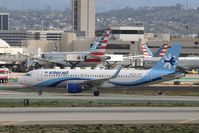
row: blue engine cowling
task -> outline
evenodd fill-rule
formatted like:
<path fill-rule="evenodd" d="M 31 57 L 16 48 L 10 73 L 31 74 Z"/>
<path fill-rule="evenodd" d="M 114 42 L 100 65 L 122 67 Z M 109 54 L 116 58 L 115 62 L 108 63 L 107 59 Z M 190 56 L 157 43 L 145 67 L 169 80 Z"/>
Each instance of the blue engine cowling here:
<path fill-rule="evenodd" d="M 68 83 L 66 87 L 67 87 L 68 93 L 79 93 L 83 92 L 83 88 L 84 88 L 82 84 L 80 83 Z"/>

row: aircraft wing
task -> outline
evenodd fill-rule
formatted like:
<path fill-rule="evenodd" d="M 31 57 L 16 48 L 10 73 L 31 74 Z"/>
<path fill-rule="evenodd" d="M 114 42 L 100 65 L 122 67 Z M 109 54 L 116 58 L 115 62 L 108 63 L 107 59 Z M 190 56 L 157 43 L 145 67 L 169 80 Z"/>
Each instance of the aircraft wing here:
<path fill-rule="evenodd" d="M 24 55 L 22 55 L 27 57 L 25 58 L 30 58 L 30 60 L 28 60 L 28 64 L 31 65 L 34 63 L 32 62 L 37 62 L 42 65 L 52 63 L 56 64 L 65 65 L 65 61 L 63 60 L 54 60 L 50 59 L 52 60 L 48 59 L 45 59 L 37 57 L 32 57 L 28 55 Z"/>
<path fill-rule="evenodd" d="M 122 68 L 123 67 L 119 67 L 119 68 L 112 77 L 108 78 L 100 79 L 91 80 L 87 81 L 84 82 L 85 85 L 89 85 L 88 84 L 92 86 L 93 87 L 97 87 L 101 85 L 105 82 L 111 79 L 113 79 L 117 78 Z"/>
<path fill-rule="evenodd" d="M 53 60 L 43 59 L 43 61 L 50 63 L 52 63 L 62 65 L 66 65 L 66 61 L 62 60 Z"/>
<path fill-rule="evenodd" d="M 28 63 L 32 64 L 32 62 L 39 62 L 39 64 L 43 64 L 41 65 L 48 63 L 55 63 L 53 61 L 45 59 L 35 57 L 31 59 L 29 63 L 28 61 Z M 29 57 L 29 56 L 28 55 L 28 57 Z M 31 57 L 30 56 L 30 58 L 31 58 Z"/>

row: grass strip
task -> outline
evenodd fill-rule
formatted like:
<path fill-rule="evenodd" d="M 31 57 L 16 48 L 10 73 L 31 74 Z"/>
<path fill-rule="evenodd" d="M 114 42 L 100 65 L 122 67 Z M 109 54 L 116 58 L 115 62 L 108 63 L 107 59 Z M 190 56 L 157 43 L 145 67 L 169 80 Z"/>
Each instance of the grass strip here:
<path fill-rule="evenodd" d="M 3 133 L 50 133 L 54 132 L 59 133 L 198 133 L 199 131 L 199 124 L 140 124 L 134 125 L 128 124 L 130 125 L 117 124 L 119 125 L 40 125 L 20 126 L 0 126 L 0 132 Z"/>
<path fill-rule="evenodd" d="M 43 100 L 37 99 L 29 99 L 29 107 L 199 107 L 199 102 L 197 101 L 154 101 L 132 100 L 81 100 L 75 99 L 65 100 L 61 99 L 63 100 L 56 99 L 58 100 L 47 100 L 41 99 Z M 22 99 L 2 99 L 0 102 L 0 107 L 24 107 L 24 100 Z"/>

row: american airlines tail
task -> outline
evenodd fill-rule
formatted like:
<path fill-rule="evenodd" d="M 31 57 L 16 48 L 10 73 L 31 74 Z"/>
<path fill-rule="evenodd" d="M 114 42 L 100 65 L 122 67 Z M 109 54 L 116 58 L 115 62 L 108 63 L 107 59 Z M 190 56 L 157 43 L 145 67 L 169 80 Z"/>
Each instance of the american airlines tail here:
<path fill-rule="evenodd" d="M 164 44 L 161 46 L 160 47 L 154 55 L 156 57 L 163 57 L 166 53 L 168 49 L 168 44 Z"/>
<path fill-rule="evenodd" d="M 147 58 L 153 57 L 153 54 L 145 43 L 143 44 L 142 45 L 142 49 L 144 57 Z"/>
<path fill-rule="evenodd" d="M 100 38 L 94 42 L 93 46 L 91 47 L 89 51 L 91 56 L 92 56 L 96 57 L 101 56 L 105 54 L 108 41 L 108 40 L 110 36 L 111 31 L 112 30 L 108 29 L 106 30 L 105 30 Z"/>
<path fill-rule="evenodd" d="M 168 44 L 164 44 L 161 46 L 160 47 L 157 51 L 157 52 L 154 53 L 154 56 L 153 54 L 146 44 L 142 44 L 142 49 L 144 57 L 148 58 L 153 57 L 163 57 L 166 53 L 168 49 Z"/>

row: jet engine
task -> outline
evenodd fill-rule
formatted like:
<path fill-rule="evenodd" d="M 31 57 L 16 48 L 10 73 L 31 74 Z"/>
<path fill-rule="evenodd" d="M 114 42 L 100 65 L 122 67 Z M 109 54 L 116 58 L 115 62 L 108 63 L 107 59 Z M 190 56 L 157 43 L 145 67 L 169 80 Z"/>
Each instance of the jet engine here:
<path fill-rule="evenodd" d="M 66 86 L 68 93 L 79 93 L 83 92 L 84 88 L 84 86 L 80 83 L 67 83 L 67 86 Z"/>
<path fill-rule="evenodd" d="M 112 58 L 109 56 L 103 56 L 99 58 L 101 59 L 102 63 L 103 62 L 108 60 Z"/>

